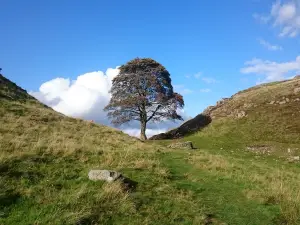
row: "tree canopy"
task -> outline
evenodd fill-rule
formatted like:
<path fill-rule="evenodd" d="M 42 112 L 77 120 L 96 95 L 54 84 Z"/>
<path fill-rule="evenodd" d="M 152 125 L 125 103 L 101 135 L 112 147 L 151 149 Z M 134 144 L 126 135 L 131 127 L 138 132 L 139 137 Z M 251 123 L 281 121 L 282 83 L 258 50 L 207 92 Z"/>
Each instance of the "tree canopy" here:
<path fill-rule="evenodd" d="M 172 87 L 170 75 L 166 68 L 156 61 L 150 58 L 135 58 L 119 68 L 121 72 L 112 80 L 111 99 L 109 103 L 104 109 L 108 112 L 108 116 L 112 119 L 112 123 L 116 125 L 120 125 L 134 120 L 139 121 L 141 126 L 141 139 L 147 139 L 145 132 L 147 123 L 150 121 L 155 121 L 157 122 L 165 119 L 174 120 L 182 120 L 182 117 L 177 113 L 177 109 L 183 108 L 184 104 L 183 97 L 179 94 L 174 92 Z"/>

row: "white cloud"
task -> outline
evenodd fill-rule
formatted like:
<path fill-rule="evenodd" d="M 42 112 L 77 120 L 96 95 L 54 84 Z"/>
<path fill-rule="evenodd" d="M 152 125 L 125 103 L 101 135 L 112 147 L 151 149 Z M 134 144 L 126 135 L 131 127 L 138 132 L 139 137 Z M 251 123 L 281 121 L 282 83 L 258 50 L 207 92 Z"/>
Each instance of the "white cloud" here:
<path fill-rule="evenodd" d="M 241 73 L 248 74 L 256 74 L 262 76 L 262 80 L 260 81 L 261 83 L 266 82 L 276 81 L 285 79 L 289 78 L 291 73 L 295 73 L 295 74 L 299 73 L 300 69 L 300 56 L 298 56 L 294 61 L 284 62 L 274 62 L 266 60 L 256 59 L 256 58 L 252 60 L 245 63 L 245 67 L 241 69 Z"/>
<path fill-rule="evenodd" d="M 193 90 L 190 89 L 185 87 L 186 86 L 179 84 L 181 85 L 175 85 L 173 86 L 175 91 L 180 94 L 185 95 L 187 95 L 193 93 Z"/>
<path fill-rule="evenodd" d="M 108 104 L 111 97 L 109 91 L 112 85 L 112 80 L 119 72 L 118 67 L 107 69 L 105 73 L 101 71 L 91 72 L 78 76 L 76 80 L 72 81 L 68 78 L 56 78 L 46 82 L 41 85 L 38 92 L 28 92 L 33 96 L 45 104 L 51 107 L 55 110 L 69 116 L 90 120 L 106 125 L 112 126 L 108 120 L 106 112 L 102 109 Z M 179 123 L 174 123 L 171 121 L 166 121 L 159 124 L 149 123 L 146 133 L 150 136 L 167 130 L 178 125 Z M 139 136 L 140 132 L 138 123 L 131 123 L 121 126 L 121 128 L 124 132 L 135 136 Z M 187 117 L 182 109 L 179 113 L 185 118 Z"/>
<path fill-rule="evenodd" d="M 273 45 L 263 39 L 258 39 L 258 42 L 263 46 L 269 50 L 272 51 L 276 51 L 283 50 L 283 49 L 282 47 L 277 45 Z"/>
<path fill-rule="evenodd" d="M 260 15 L 256 13 L 254 14 L 253 15 L 254 19 L 255 19 L 261 23 L 264 24 L 268 23 L 270 19 L 270 16 Z"/>
<path fill-rule="evenodd" d="M 209 77 L 203 77 L 202 79 L 205 83 L 210 84 L 215 83 L 218 81 L 216 79 Z"/>
<path fill-rule="evenodd" d="M 254 14 L 254 18 L 255 18 L 260 21 L 266 23 L 270 23 L 274 26 L 272 27 L 277 27 L 279 30 L 279 36 L 284 37 L 295 37 L 299 35 L 300 31 L 300 1 L 298 0 L 290 0 L 283 3 L 279 0 L 278 0 L 272 4 L 270 12 L 267 16 L 265 15 Z"/>
<path fill-rule="evenodd" d="M 202 76 L 202 72 L 197 72 L 199 73 L 194 74 L 194 76 L 197 80 L 198 79 Z"/>
<path fill-rule="evenodd" d="M 212 91 L 210 90 L 212 89 L 206 88 L 198 90 L 203 93 L 207 93 Z"/>

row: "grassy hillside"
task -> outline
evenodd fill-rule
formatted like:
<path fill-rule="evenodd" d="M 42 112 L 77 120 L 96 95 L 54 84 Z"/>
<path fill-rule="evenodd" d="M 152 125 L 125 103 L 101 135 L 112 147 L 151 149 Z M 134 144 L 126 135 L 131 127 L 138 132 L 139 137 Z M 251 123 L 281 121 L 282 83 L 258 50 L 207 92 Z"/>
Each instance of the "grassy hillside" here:
<path fill-rule="evenodd" d="M 300 79 L 286 80 L 288 81 L 270 83 L 254 87 L 238 93 L 213 107 L 209 108 L 205 113 L 209 114 L 213 122 L 191 138 L 200 142 L 213 138 L 216 145 L 223 146 L 234 146 L 243 149 L 251 147 L 255 152 L 255 146 L 257 147 L 257 151 L 265 149 L 271 154 L 286 157 L 300 155 Z"/>
<path fill-rule="evenodd" d="M 0 75 L 0 224 L 137 224 L 231 224 L 251 224 L 255 225 L 278 224 L 300 224 L 300 194 L 299 190 L 300 170 L 299 164 L 292 163 L 270 156 L 238 150 L 240 141 L 222 138 L 213 138 L 213 127 L 207 129 L 206 135 L 198 135 L 187 137 L 193 140 L 199 149 L 191 151 L 167 148 L 168 141 L 143 143 L 117 130 L 85 121 L 64 116 L 41 104 L 21 89 Z M 109 183 L 89 181 L 87 175 L 88 171 L 95 168 L 117 170 L 138 183 L 136 190 L 125 191 L 119 182 Z"/>
<path fill-rule="evenodd" d="M 190 133 L 189 131 L 196 132 L 190 124 L 202 131 L 194 135 L 193 139 L 206 139 L 226 145 L 229 144 L 243 148 L 250 146 L 266 146 L 271 153 L 282 155 L 287 155 L 289 147 L 291 153 L 297 156 L 300 152 L 298 148 L 300 144 L 300 78 L 280 82 L 275 82 L 257 86 L 240 92 L 234 95 L 230 98 L 220 100 L 215 106 L 208 107 L 204 112 L 193 119 L 187 122 L 180 127 L 164 134 L 152 138 L 155 139 L 164 139 L 164 136 L 172 136 L 170 138 L 182 137 Z M 212 119 L 211 123 L 201 123 L 206 116 Z"/>

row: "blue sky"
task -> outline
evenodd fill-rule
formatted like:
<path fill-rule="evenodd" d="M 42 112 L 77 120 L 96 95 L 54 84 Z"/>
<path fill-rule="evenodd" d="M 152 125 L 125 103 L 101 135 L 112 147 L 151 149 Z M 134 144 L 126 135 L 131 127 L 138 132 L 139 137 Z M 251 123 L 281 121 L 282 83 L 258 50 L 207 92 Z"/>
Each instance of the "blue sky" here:
<path fill-rule="evenodd" d="M 135 57 L 150 57 L 162 63 L 170 72 L 174 86 L 183 93 L 186 104 L 186 113 L 194 117 L 206 107 L 215 103 L 218 99 L 232 95 L 237 91 L 254 85 L 259 82 L 278 80 L 294 75 L 300 71 L 297 58 L 300 54 L 300 23 L 299 0 L 278 1 L 274 0 L 255 0 L 243 1 L 239 0 L 219 1 L 200 0 L 180 1 L 105 1 L 53 0 L 49 1 L 27 0 L 0 0 L 0 64 L 4 75 L 29 91 L 38 91 L 42 84 L 58 77 L 75 80 L 79 75 L 95 71 L 104 71 L 108 68 L 114 68 Z M 244 66 L 246 61 L 252 61 L 248 69 Z M 287 69 L 284 63 L 289 63 Z"/>

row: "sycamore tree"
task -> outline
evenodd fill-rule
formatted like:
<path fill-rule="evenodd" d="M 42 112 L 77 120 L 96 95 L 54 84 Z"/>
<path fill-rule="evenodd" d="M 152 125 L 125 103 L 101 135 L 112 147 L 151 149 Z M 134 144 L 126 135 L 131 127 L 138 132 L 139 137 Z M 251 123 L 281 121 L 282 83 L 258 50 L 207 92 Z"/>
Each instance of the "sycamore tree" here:
<path fill-rule="evenodd" d="M 120 67 L 120 73 L 112 80 L 112 87 L 110 91 L 111 97 L 109 104 L 105 108 L 108 113 L 108 117 L 112 120 L 112 124 L 119 125 L 135 120 L 140 122 L 141 136 L 140 136 L 142 140 L 147 140 L 146 131 L 147 123 L 151 121 L 156 122 L 164 120 L 182 120 L 182 117 L 177 113 L 177 109 L 183 108 L 184 104 L 183 97 L 179 94 L 174 92 L 172 87 L 170 75 L 166 68 L 156 61 L 150 58 L 137 58 L 128 62 Z"/>

